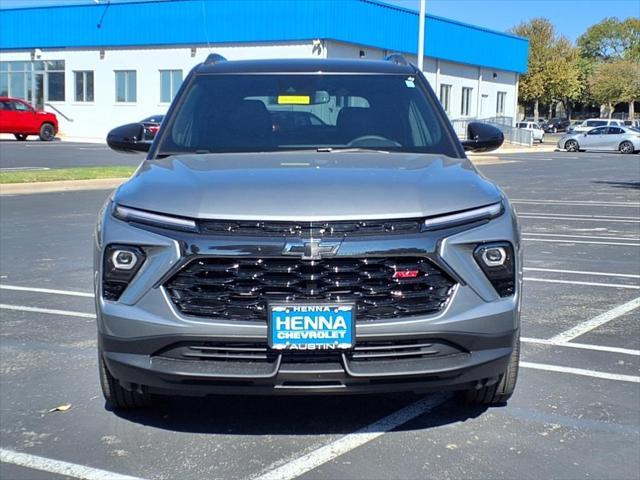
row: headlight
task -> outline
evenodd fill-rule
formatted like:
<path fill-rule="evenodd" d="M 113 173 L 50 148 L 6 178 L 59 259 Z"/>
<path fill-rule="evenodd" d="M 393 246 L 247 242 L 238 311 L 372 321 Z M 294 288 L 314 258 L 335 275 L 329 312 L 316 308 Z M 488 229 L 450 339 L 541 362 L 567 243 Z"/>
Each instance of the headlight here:
<path fill-rule="evenodd" d="M 423 230 L 433 230 L 455 226 L 482 220 L 486 220 L 494 218 L 502 214 L 504 210 L 502 203 L 496 203 L 487 206 L 464 211 L 425 219 L 424 223 Z"/>
<path fill-rule="evenodd" d="M 103 260 L 103 272 L 102 295 L 106 300 L 117 301 L 139 270 L 146 258 L 144 251 L 140 248 L 135 246 L 110 244 L 105 248 Z"/>
<path fill-rule="evenodd" d="M 513 248 L 511 244 L 507 242 L 480 244 L 474 251 L 474 258 L 501 298 L 513 295 L 515 290 L 515 266 Z"/>
<path fill-rule="evenodd" d="M 117 204 L 113 210 L 113 215 L 118 219 L 129 222 L 145 224 L 164 228 L 191 231 L 197 231 L 197 226 L 195 221 L 191 219 L 161 214 L 118 205 Z"/>

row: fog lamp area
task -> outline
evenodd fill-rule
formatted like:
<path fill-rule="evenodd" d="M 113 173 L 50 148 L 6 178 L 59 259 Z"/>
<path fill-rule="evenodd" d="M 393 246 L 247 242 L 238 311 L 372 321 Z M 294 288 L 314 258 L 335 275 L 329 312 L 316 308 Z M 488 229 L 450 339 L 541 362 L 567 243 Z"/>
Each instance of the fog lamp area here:
<path fill-rule="evenodd" d="M 105 300 L 117 301 L 135 276 L 146 259 L 146 255 L 140 247 L 128 245 L 120 245 L 112 244 L 105 247 L 103 258 L 103 272 L 102 295 Z"/>
<path fill-rule="evenodd" d="M 478 245 L 475 249 L 473 254 L 476 261 L 500 297 L 507 297 L 513 295 L 515 291 L 515 264 L 513 248 L 509 242 L 495 242 Z"/>

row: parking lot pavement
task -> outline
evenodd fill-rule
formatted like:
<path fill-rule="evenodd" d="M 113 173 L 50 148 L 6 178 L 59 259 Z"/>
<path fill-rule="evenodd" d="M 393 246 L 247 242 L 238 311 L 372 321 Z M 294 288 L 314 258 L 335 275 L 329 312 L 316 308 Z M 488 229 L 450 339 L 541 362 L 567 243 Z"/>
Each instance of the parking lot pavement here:
<path fill-rule="evenodd" d="M 216 397 L 203 399 L 167 399 L 155 411 L 127 413 L 106 412 L 98 384 L 91 270 L 92 231 L 96 212 L 109 193 L 105 190 L 2 197 L 0 204 L 0 434 L 0 478 L 121 478 L 115 475 L 160 479 L 241 478 L 560 478 L 637 479 L 640 471 L 640 210 L 639 185 L 640 155 L 552 153 L 500 155 L 514 162 L 482 166 L 483 173 L 499 183 L 512 198 L 520 216 L 523 235 L 525 278 L 522 326 L 522 369 L 516 393 L 507 406 L 485 409 L 459 406 L 451 395 L 395 395 L 360 397 L 265 398 Z M 51 408 L 70 402 L 67 412 L 48 412 Z"/>
<path fill-rule="evenodd" d="M 31 141 L 20 142 L 12 140 L 0 140 L 0 171 L 5 169 L 40 168 L 57 168 L 103 166 L 137 166 L 145 157 L 141 154 L 120 154 L 111 150 L 106 144 L 79 143 L 56 141 L 49 142 Z"/>

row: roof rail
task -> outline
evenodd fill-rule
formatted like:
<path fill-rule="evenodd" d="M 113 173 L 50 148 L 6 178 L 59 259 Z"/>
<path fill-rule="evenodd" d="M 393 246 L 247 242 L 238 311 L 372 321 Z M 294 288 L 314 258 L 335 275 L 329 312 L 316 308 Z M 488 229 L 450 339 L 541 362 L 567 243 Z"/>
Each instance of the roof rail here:
<path fill-rule="evenodd" d="M 221 55 L 216 53 L 213 53 L 209 54 L 204 63 L 206 65 L 210 65 L 218 63 L 227 61 L 227 59 Z"/>
<path fill-rule="evenodd" d="M 409 63 L 403 55 L 399 53 L 392 53 L 383 58 L 385 59 L 384 60 L 392 62 L 398 65 L 409 65 Z"/>

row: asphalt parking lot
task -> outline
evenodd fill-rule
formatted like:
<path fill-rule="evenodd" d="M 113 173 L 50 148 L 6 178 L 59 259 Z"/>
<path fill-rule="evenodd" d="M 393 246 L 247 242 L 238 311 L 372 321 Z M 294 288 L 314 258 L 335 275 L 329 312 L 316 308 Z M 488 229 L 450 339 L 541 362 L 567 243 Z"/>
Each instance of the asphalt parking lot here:
<path fill-rule="evenodd" d="M 116 413 L 106 410 L 98 385 L 91 269 L 91 238 L 95 216 L 109 191 L 84 191 L 0 197 L 0 474 L 3 479 L 77 478 L 120 479 L 135 477 L 153 479 L 249 478 L 360 479 L 399 478 L 638 479 L 640 469 L 640 155 L 551 152 L 500 155 L 500 162 L 479 167 L 483 173 L 502 186 L 514 203 L 520 217 L 525 249 L 525 286 L 522 325 L 522 367 L 516 393 L 507 406 L 486 409 L 462 407 L 449 395 L 395 395 L 360 397 L 265 398 L 214 397 L 202 399 L 169 399 L 150 412 Z M 29 143 L 14 150 L 46 164 L 61 145 L 29 148 Z M 1 144 L 2 168 L 20 160 Z M 65 146 L 81 157 L 89 156 L 78 146 Z M 72 406 L 65 412 L 48 411 L 64 403 Z"/>

